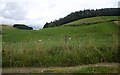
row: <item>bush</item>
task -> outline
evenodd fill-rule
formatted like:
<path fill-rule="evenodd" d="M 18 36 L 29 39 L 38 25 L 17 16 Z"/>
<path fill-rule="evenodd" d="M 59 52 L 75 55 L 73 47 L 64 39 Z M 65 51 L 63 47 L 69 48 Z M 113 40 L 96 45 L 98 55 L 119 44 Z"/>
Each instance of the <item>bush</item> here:
<path fill-rule="evenodd" d="M 15 28 L 22 29 L 33 30 L 33 28 L 31 27 L 29 27 L 23 24 L 14 24 L 13 27 Z"/>

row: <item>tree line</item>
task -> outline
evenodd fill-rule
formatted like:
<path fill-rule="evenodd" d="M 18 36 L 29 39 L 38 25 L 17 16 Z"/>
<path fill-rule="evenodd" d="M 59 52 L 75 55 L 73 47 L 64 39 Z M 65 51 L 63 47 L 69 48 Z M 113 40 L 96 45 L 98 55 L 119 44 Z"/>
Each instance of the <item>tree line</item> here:
<path fill-rule="evenodd" d="M 28 25 L 22 24 L 14 24 L 13 27 L 15 28 L 28 30 L 33 30 L 33 28 L 31 27 L 26 26 Z"/>
<path fill-rule="evenodd" d="M 120 16 L 119 11 L 120 13 L 120 8 L 105 8 L 101 9 L 94 9 L 96 10 L 92 9 L 81 10 L 79 11 L 73 12 L 66 16 L 62 18 L 61 18 L 58 20 L 51 21 L 50 23 L 47 22 L 44 26 L 43 28 L 53 27 L 60 26 L 67 23 L 81 19 L 86 18 L 100 16 Z"/>

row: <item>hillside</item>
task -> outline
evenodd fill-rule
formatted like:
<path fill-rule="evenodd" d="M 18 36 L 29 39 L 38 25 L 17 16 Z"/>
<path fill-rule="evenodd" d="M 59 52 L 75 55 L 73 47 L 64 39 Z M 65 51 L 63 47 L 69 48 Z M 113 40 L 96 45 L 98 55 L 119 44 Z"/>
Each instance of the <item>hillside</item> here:
<path fill-rule="evenodd" d="M 120 8 L 104 8 L 102 9 L 95 9 L 97 10 L 90 9 L 82 10 L 74 12 L 71 13 L 64 17 L 57 20 L 52 21 L 48 23 L 48 22 L 45 24 L 43 28 L 55 27 L 62 26 L 64 24 L 65 24 L 78 20 L 88 18 L 100 16 L 120 16 L 119 12 L 120 10 Z"/>
<path fill-rule="evenodd" d="M 88 25 L 101 23 L 113 21 L 117 21 L 119 19 L 118 16 L 100 16 L 98 17 L 94 17 L 90 18 L 82 19 L 68 23 L 63 25 L 64 26 L 83 26 Z"/>
<path fill-rule="evenodd" d="M 50 28 L 42 29 L 37 31 L 35 30 L 24 30 L 8 27 L 10 26 L 3 26 L 3 45 L 2 49 L 3 61 L 3 67 L 56 67 L 74 66 L 86 64 L 92 64 L 105 62 L 109 62 L 109 63 L 118 61 L 118 54 L 117 50 L 118 46 L 118 33 L 119 25 L 118 25 L 113 21 L 117 19 L 117 17 L 112 16 L 108 17 L 102 17 L 103 18 L 107 19 L 103 21 L 101 18 L 101 17 L 97 17 L 84 19 L 69 23 L 67 25 L 73 24 L 78 25 L 84 23 L 91 23 L 91 25 L 81 26 L 82 27 L 65 26 Z M 93 23 L 97 21 L 99 23 L 93 24 Z"/>

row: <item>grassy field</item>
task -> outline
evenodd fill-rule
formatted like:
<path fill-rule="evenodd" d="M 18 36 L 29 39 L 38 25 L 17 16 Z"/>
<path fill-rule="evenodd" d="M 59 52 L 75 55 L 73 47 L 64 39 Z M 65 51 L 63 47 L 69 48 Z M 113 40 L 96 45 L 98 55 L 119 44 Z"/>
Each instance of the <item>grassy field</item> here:
<path fill-rule="evenodd" d="M 111 16 L 113 17 L 109 16 L 97 16 L 99 17 L 94 17 L 90 18 L 82 19 L 75 21 L 65 24 L 63 25 L 66 26 L 81 26 L 95 24 L 105 22 L 109 21 L 107 22 L 111 21 L 118 20 L 118 16 Z"/>
<path fill-rule="evenodd" d="M 50 28 L 42 29 L 37 31 L 35 30 L 22 30 L 13 28 L 9 26 L 3 26 L 3 32 L 2 30 L 3 38 L 2 46 L 3 63 L 3 67 L 52 67 L 61 67 L 74 66 L 86 64 L 93 64 L 107 62 L 105 63 L 117 62 L 118 60 L 118 33 L 119 25 L 115 24 L 112 20 L 117 20 L 117 17 L 111 16 L 113 17 L 102 17 L 89 18 L 89 24 L 91 21 L 91 25 L 80 26 L 80 27 L 66 26 Z M 83 19 L 72 23 L 79 25 L 80 22 L 80 25 L 84 22 L 88 23 L 87 19 Z M 108 20 L 103 22 L 103 18 Z M 92 23 L 96 22 L 101 21 L 98 23 L 94 24 Z M 75 71 L 78 72 L 80 71 Z"/>

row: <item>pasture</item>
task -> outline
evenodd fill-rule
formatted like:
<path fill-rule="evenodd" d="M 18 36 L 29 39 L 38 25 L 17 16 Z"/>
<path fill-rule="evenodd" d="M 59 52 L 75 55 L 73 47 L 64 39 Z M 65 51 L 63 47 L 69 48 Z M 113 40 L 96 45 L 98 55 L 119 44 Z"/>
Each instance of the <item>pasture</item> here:
<path fill-rule="evenodd" d="M 2 35 L 3 33 L 2 40 L 2 59 L 3 67 L 28 67 L 67 67 L 80 65 L 87 64 L 107 63 L 118 62 L 118 39 L 119 25 L 116 25 L 112 20 L 117 20 L 117 17 L 110 17 L 106 16 L 108 17 L 103 17 L 101 18 L 111 19 L 108 21 L 109 20 L 100 23 L 83 26 L 75 27 L 70 26 L 66 26 L 50 28 L 43 29 L 36 31 L 38 30 L 26 30 L 16 29 L 10 26 L 2 26 L 3 28 Z M 97 18 L 95 17 L 94 21 L 90 21 L 92 20 L 88 21 L 91 22 L 93 23 Z M 98 18 L 98 22 L 99 20 L 100 22 L 100 18 Z M 77 21 L 77 23 L 75 22 L 77 25 L 79 24 Z M 86 21 L 83 22 L 89 22 L 87 21 Z M 66 24 L 69 25 L 69 24 L 70 23 Z"/>

